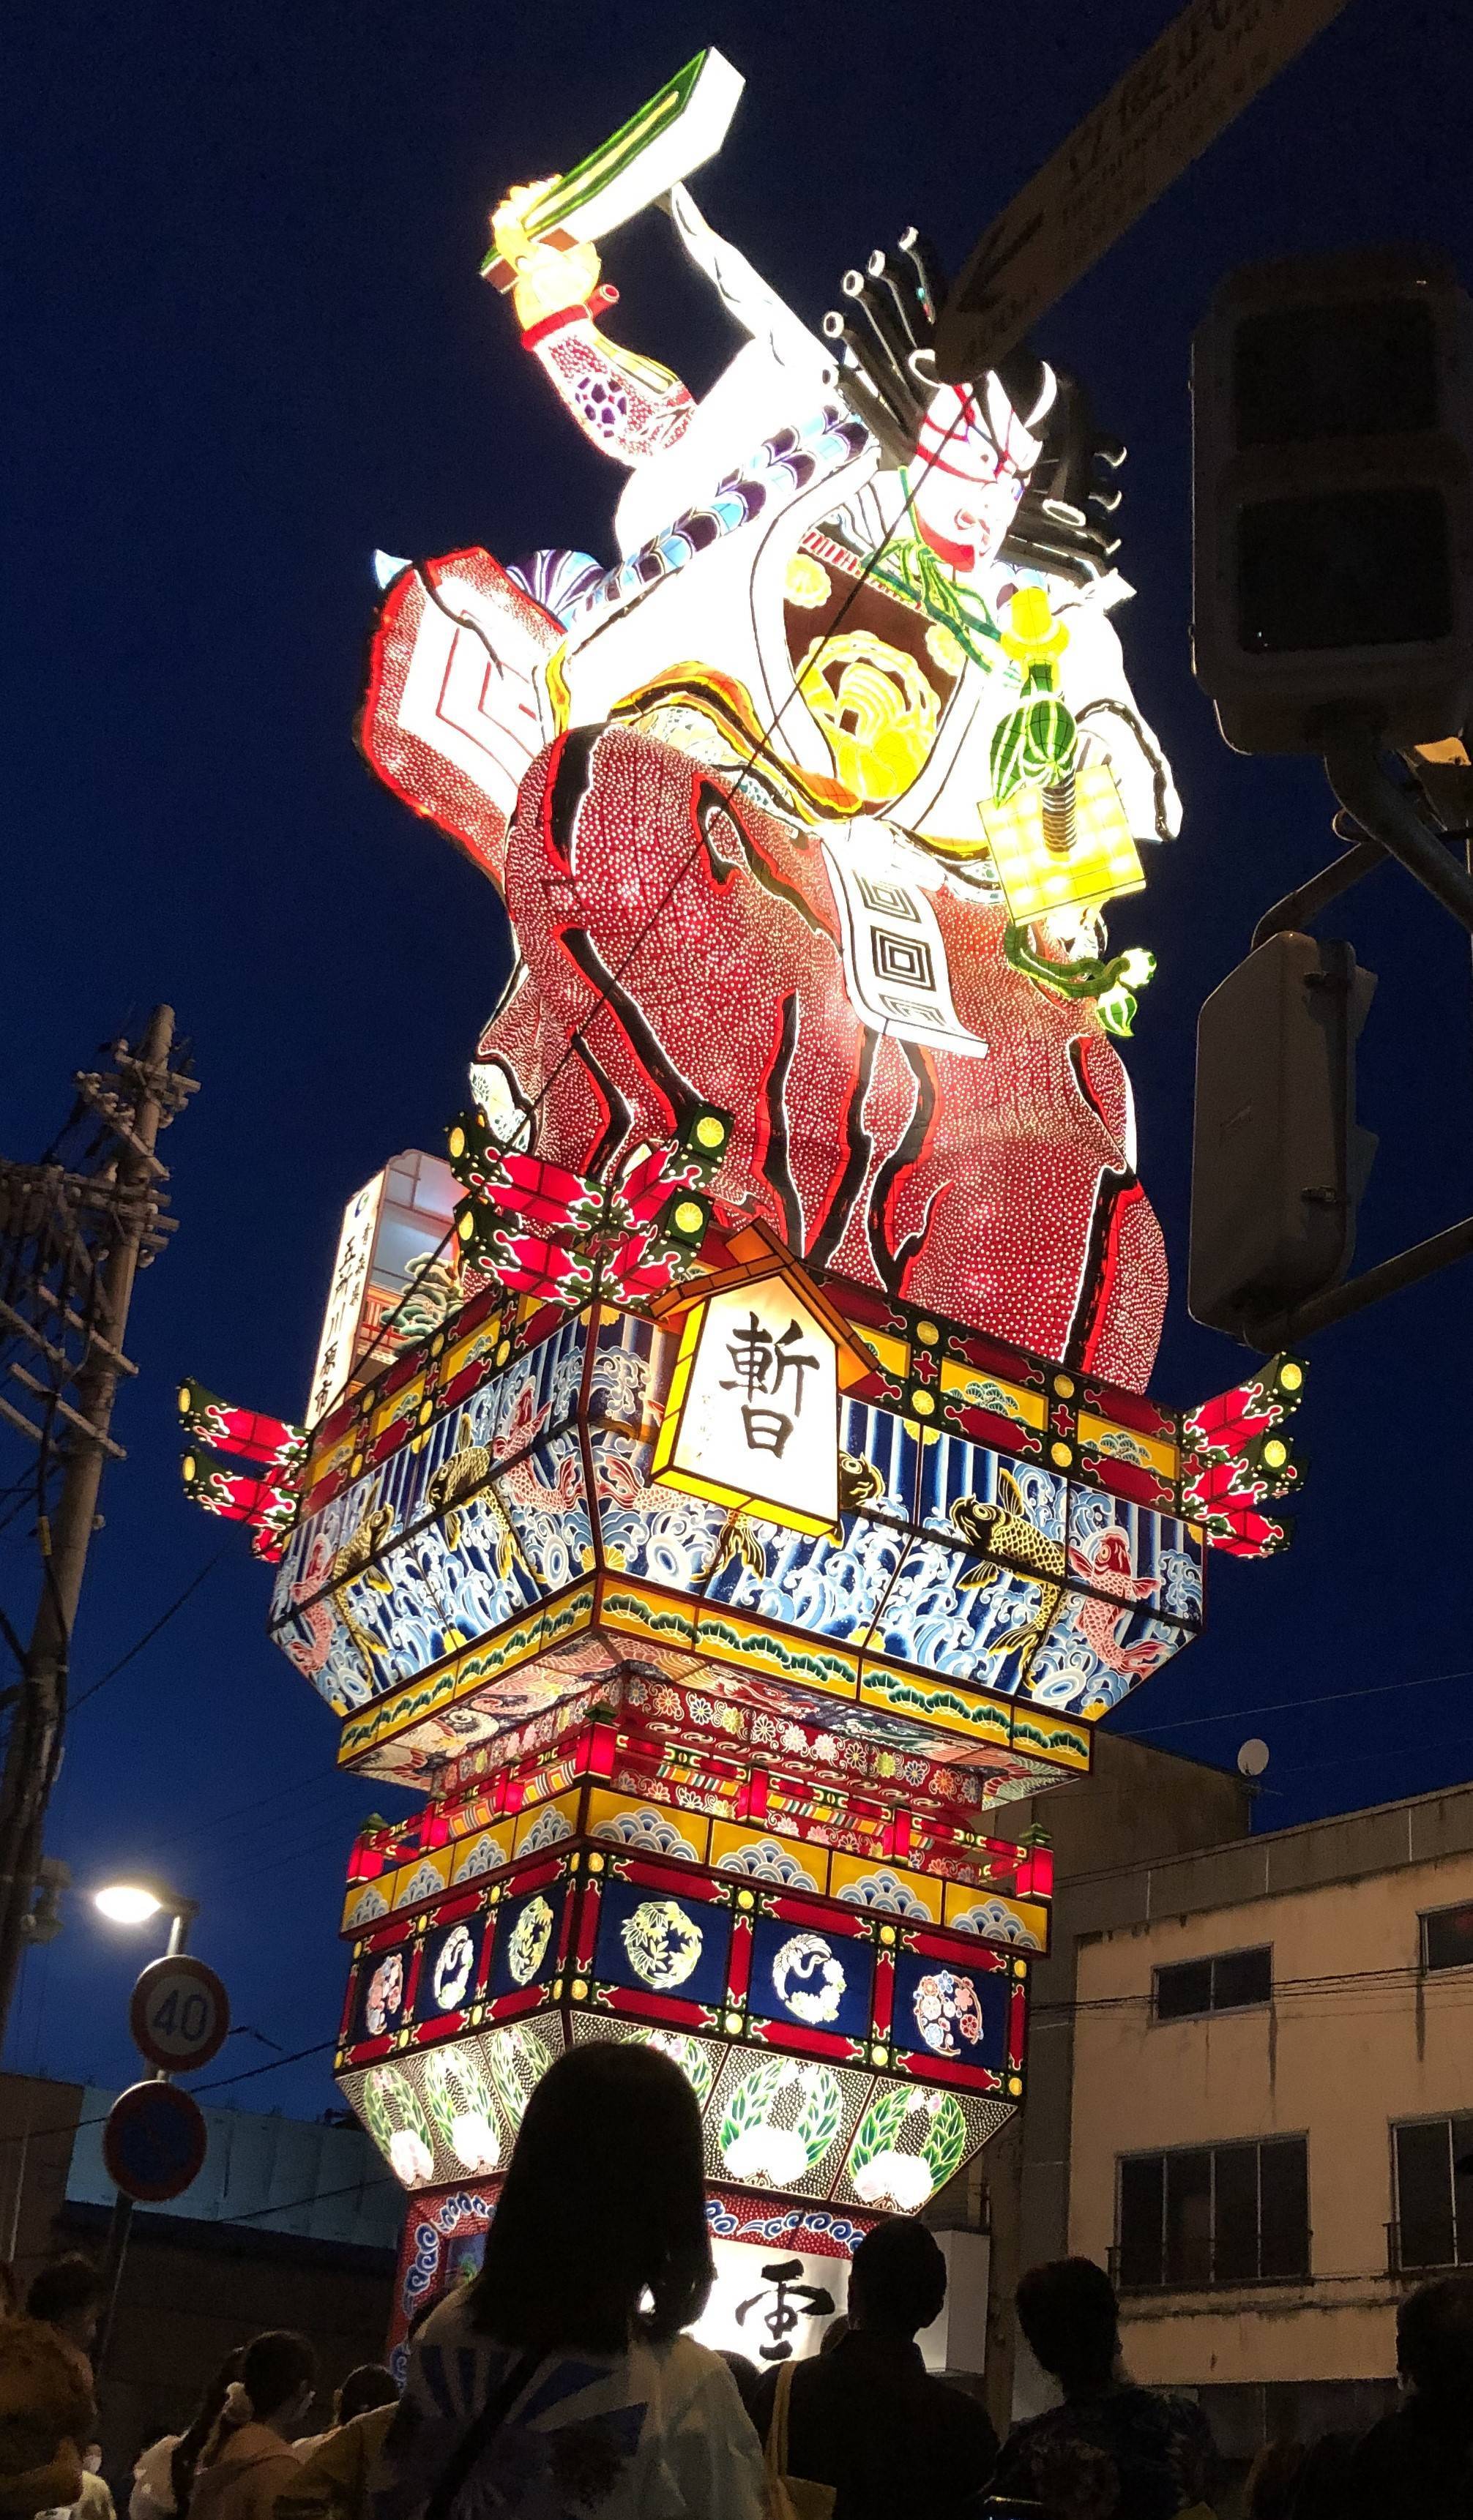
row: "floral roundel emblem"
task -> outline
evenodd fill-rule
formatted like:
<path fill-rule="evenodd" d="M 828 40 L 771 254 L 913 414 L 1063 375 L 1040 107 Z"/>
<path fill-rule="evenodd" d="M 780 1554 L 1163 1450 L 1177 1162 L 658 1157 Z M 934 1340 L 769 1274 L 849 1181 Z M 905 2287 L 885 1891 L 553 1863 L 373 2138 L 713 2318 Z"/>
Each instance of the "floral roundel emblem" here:
<path fill-rule="evenodd" d="M 402 2009 L 404 1991 L 404 1958 L 401 1952 L 392 1952 L 381 1962 L 370 1979 L 364 2002 L 364 2024 L 369 2037 L 380 2037 L 396 2026 Z"/>
<path fill-rule="evenodd" d="M 773 1988 L 779 2002 L 798 2019 L 816 2026 L 837 2019 L 847 1983 L 845 1970 L 822 1934 L 805 1930 L 790 1937 L 778 1950 L 771 1966 Z"/>
<path fill-rule="evenodd" d="M 654 1991 L 668 1991 L 680 1986 L 691 1974 L 700 1958 L 703 1943 L 702 1929 L 673 1899 L 645 1901 L 621 1923 L 621 1932 L 627 1958 L 635 1974 Z"/>
<path fill-rule="evenodd" d="M 980 2000 L 973 1980 L 944 1967 L 918 1980 L 913 2001 L 915 2025 L 926 2046 L 941 2056 L 960 2056 L 963 2045 L 974 2048 L 982 2038 L 984 2025 Z"/>
<path fill-rule="evenodd" d="M 447 1935 L 435 1963 L 432 1980 L 433 1992 L 437 2010 L 445 2014 L 461 2007 L 469 1990 L 474 1973 L 476 1955 L 474 1939 L 464 1924 L 456 1924 Z"/>
<path fill-rule="evenodd" d="M 506 1957 L 509 1973 L 518 1985 L 525 1986 L 532 1979 L 544 1959 L 550 1941 L 554 1919 L 550 1904 L 539 1895 L 529 1900 L 518 1918 L 509 1939 Z"/>

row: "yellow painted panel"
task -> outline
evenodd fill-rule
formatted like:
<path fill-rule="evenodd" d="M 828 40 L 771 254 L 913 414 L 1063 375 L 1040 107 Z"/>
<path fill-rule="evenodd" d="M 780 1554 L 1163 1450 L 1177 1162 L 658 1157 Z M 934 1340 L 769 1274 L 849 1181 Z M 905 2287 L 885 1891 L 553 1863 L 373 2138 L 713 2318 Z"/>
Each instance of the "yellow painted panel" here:
<path fill-rule="evenodd" d="M 512 1849 L 512 1825 L 508 1821 L 495 1829 L 481 1831 L 455 1846 L 452 1878 L 455 1883 L 492 1871 L 510 1860 Z"/>
<path fill-rule="evenodd" d="M 1012 1745 L 1021 1752 L 1087 1774 L 1091 1764 L 1090 1734 L 1081 1721 L 1053 1718 L 1044 1710 L 1026 1703 L 1014 1707 Z"/>
<path fill-rule="evenodd" d="M 503 1325 L 500 1317 L 492 1315 L 482 1323 L 471 1332 L 446 1350 L 441 1367 L 441 1380 L 444 1385 L 450 1383 L 473 1363 L 493 1358 L 503 1335 Z"/>
<path fill-rule="evenodd" d="M 909 1343 L 905 1340 L 851 1322 L 849 1327 L 853 1336 L 868 1350 L 887 1372 L 902 1380 L 908 1374 L 910 1358 Z"/>
<path fill-rule="evenodd" d="M 392 1874 L 384 1874 L 370 1882 L 355 1882 L 348 1885 L 345 1900 L 342 1928 L 344 1932 L 366 1931 L 389 1914 L 393 1879 Z"/>
<path fill-rule="evenodd" d="M 395 1873 L 392 1906 L 396 1909 L 432 1898 L 449 1884 L 452 1857 L 450 1848 L 442 1848 L 430 1853 L 423 1853 Z"/>
<path fill-rule="evenodd" d="M 824 1846 L 808 1843 L 769 1825 L 713 1822 L 710 1862 L 724 1871 L 758 1880 L 772 1881 L 797 1890 L 809 1889 L 821 1893 L 825 1890 L 829 1852 Z"/>
<path fill-rule="evenodd" d="M 304 1483 L 304 1492 L 309 1496 L 313 1488 L 330 1475 L 346 1474 L 353 1451 L 354 1433 L 349 1429 L 329 1446 L 320 1448 L 313 1446 L 309 1455 L 308 1470 Z"/>
<path fill-rule="evenodd" d="M 940 1369 L 941 1387 L 965 1404 L 1036 1428 L 1042 1428 L 1047 1422 L 1048 1403 L 1044 1394 L 1016 1385 L 960 1360 L 943 1358 Z"/>
<path fill-rule="evenodd" d="M 617 1790 L 599 1789 L 589 1794 L 585 1833 L 628 1850 L 669 1855 L 679 1859 L 706 1863 L 710 1822 L 705 1815 L 667 1807 Z"/>
<path fill-rule="evenodd" d="M 835 1851 L 830 1860 L 830 1895 L 842 1898 L 852 1894 L 847 1903 L 868 1912 L 912 1915 L 918 1906 L 934 1924 L 942 1921 L 942 1884 L 912 1870 L 881 1860 Z"/>
<path fill-rule="evenodd" d="M 375 1441 L 390 1426 L 414 1419 L 418 1413 L 425 1389 L 426 1375 L 422 1372 L 370 1412 L 368 1423 L 370 1441 Z"/>
<path fill-rule="evenodd" d="M 1173 1443 L 1149 1436 L 1134 1428 L 1127 1428 L 1089 1412 L 1081 1412 L 1078 1420 L 1078 1432 L 1081 1446 L 1088 1445 L 1110 1456 L 1143 1467 L 1149 1465 L 1170 1481 L 1176 1477 L 1178 1468 L 1178 1448 Z"/>
<path fill-rule="evenodd" d="M 526 1851 L 528 1838 L 534 1837 L 537 1851 L 558 1843 L 565 1837 L 578 1832 L 580 1788 L 575 1788 L 571 1792 L 525 1808 L 517 1817 L 513 1841 L 513 1855 Z M 558 1819 L 567 1824 L 561 1828 L 557 1825 Z"/>
<path fill-rule="evenodd" d="M 892 1671 L 869 1665 L 860 1683 L 859 1702 L 930 1724 L 948 1732 L 980 1741 L 1007 1743 L 1014 1723 L 1011 1705 L 986 1697 L 953 1681 L 936 1681 L 917 1671 Z"/>
<path fill-rule="evenodd" d="M 1010 1943 L 1016 1941 L 1020 1948 L 1044 1952 L 1048 1949 L 1049 1909 L 1042 1903 L 1006 1897 L 990 1885 L 971 1886 L 949 1881 L 944 1886 L 944 1920 L 947 1925 L 988 1934 L 990 1938 Z"/>

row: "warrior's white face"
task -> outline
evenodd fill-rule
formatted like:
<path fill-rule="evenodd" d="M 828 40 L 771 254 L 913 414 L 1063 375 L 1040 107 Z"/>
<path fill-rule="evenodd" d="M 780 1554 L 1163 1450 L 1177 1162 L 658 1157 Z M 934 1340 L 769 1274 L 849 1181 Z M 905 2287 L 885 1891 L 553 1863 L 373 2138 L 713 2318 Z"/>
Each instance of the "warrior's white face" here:
<path fill-rule="evenodd" d="M 996 552 L 1007 532 L 1043 442 L 1015 411 L 996 377 L 989 375 L 979 391 L 946 385 L 937 390 L 918 437 L 914 471 L 908 474 L 917 532 L 939 558 L 962 577 L 972 576 Z M 1030 418 L 1039 422 L 1053 391 L 1051 376 L 1045 400 Z"/>

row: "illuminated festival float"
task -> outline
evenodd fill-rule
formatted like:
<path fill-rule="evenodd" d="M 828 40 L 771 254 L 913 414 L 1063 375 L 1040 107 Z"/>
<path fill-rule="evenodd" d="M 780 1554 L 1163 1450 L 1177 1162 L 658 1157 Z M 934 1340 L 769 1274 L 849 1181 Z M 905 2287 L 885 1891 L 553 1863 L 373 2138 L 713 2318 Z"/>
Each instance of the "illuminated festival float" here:
<path fill-rule="evenodd" d="M 418 1816 L 360 1837 L 343 1913 L 352 1958 L 337 2061 L 341 2086 L 409 2192 L 398 2317 L 476 2250 L 530 2088 L 570 2041 L 648 2040 L 678 2061 L 702 2106 L 714 2237 L 740 2247 L 712 2333 L 775 2357 L 802 2312 L 842 2301 L 848 2255 L 878 2214 L 920 2211 L 1024 2102 L 1029 1971 L 1049 1934 L 1047 1843 L 993 1834 L 1007 1803 L 1088 1772 L 1095 1722 L 1201 1632 L 1205 1549 L 1261 1554 L 1287 1536 L 1274 1505 L 1298 1475 L 1280 1425 L 1303 1376 L 1291 1358 L 1185 1416 L 1145 1397 L 1168 1291 L 1161 1233 L 1138 1181 L 1129 1084 L 1118 1051 L 1152 958 L 1108 950 L 1102 915 L 1179 821 L 1171 775 L 1124 678 L 1112 471 L 1081 386 L 1024 352 L 965 389 L 933 385 L 929 348 L 942 283 L 917 234 L 849 274 L 815 332 L 703 219 L 681 179 L 718 148 L 742 82 L 708 52 L 575 174 L 507 197 L 485 267 L 570 418 L 624 471 L 610 563 L 574 550 L 389 561 L 358 740 L 373 770 L 481 866 L 508 908 L 519 955 L 441 1157 L 402 1154 L 348 1205 L 305 1426 L 246 1414 L 186 1386 L 187 1486 L 278 1560 L 272 1634 L 341 1722 L 341 1764 L 423 1795 Z M 597 241 L 656 202 L 747 338 L 705 398 L 608 336 Z"/>

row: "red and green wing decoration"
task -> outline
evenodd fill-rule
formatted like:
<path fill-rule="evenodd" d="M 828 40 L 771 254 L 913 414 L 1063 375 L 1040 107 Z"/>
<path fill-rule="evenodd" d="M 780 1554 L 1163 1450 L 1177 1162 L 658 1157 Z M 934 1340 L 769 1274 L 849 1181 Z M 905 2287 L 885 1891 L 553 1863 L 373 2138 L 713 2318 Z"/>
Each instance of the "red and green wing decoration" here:
<path fill-rule="evenodd" d="M 498 1147 L 482 1113 L 465 1113 L 448 1132 L 448 1162 L 466 1194 L 456 1211 L 456 1238 L 471 1269 L 534 1301 L 579 1306 L 596 1292 L 632 1303 L 662 1292 L 683 1275 L 710 1223 L 710 1203 L 702 1188 L 717 1164 L 730 1131 L 730 1115 L 703 1109 L 688 1128 L 678 1148 L 640 1149 L 616 1181 L 583 1178 L 563 1166 Z"/>
<path fill-rule="evenodd" d="M 1282 1428 L 1301 1401 L 1307 1368 L 1301 1358 L 1280 1354 L 1267 1361 L 1255 1375 L 1182 1416 L 1181 1498 L 1184 1513 L 1203 1524 L 1210 1544 L 1232 1554 L 1263 1557 L 1289 1545 L 1293 1522 L 1270 1508 L 1304 1483 L 1305 1469 Z"/>
<path fill-rule="evenodd" d="M 190 1443 L 181 1462 L 185 1494 L 205 1510 L 250 1527 L 254 1553 L 272 1562 L 280 1557 L 297 1516 L 306 1457 L 306 1429 L 262 1413 L 240 1410 L 191 1379 L 179 1386 L 178 1403 L 182 1428 Z M 207 1446 L 217 1446 L 233 1459 L 223 1460 Z"/>

